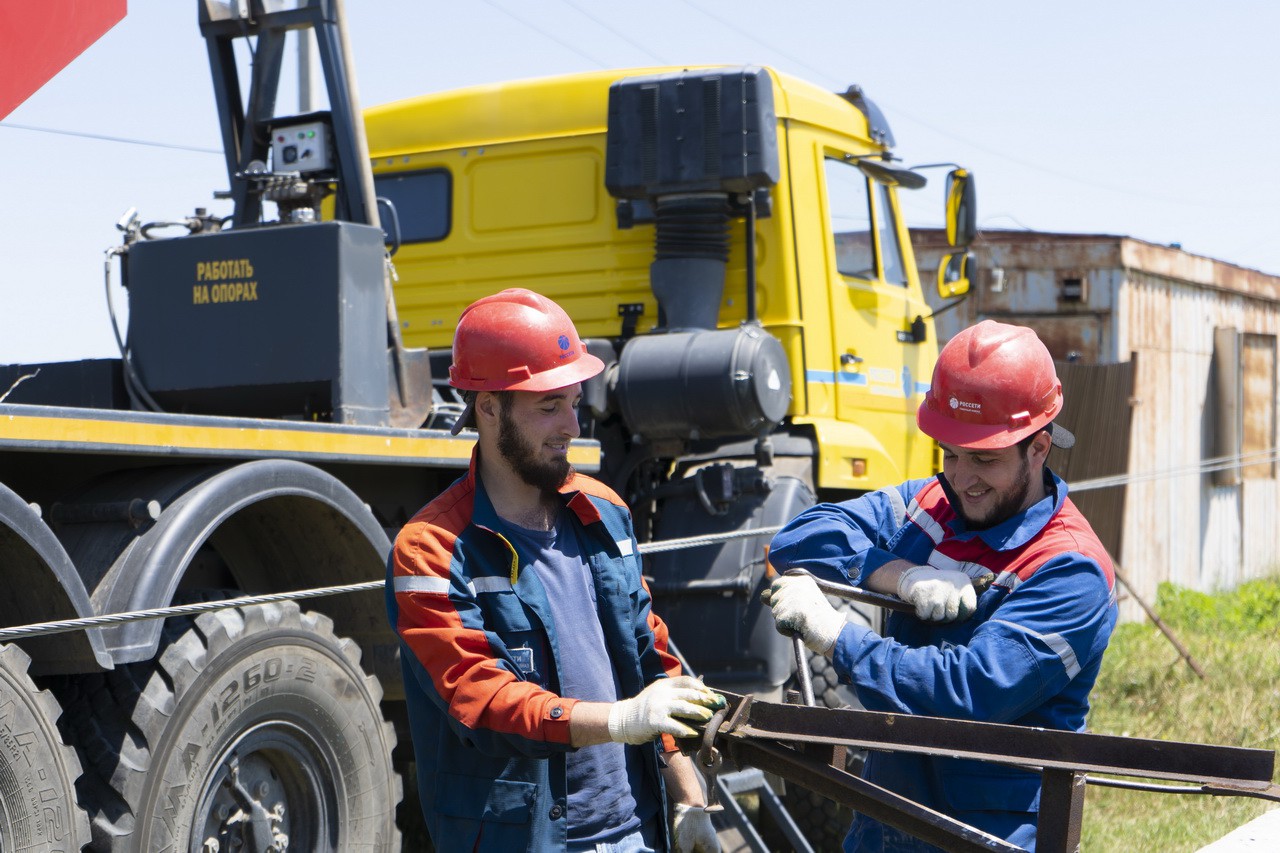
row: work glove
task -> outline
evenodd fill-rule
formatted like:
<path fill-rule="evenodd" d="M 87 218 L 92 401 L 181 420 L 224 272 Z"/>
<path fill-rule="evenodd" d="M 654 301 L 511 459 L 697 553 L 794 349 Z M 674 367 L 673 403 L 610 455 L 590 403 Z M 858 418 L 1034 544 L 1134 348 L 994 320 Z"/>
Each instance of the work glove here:
<path fill-rule="evenodd" d="M 709 814 L 702 806 L 693 806 L 681 803 L 675 803 L 672 828 L 673 849 L 674 853 L 720 853 L 721 847 Z"/>
<path fill-rule="evenodd" d="M 940 569 L 929 566 L 915 566 L 903 572 L 898 581 L 898 597 L 914 606 L 919 619 L 928 621 L 947 622 L 967 619 L 976 611 L 977 596 L 971 578 L 962 571 L 951 569 Z"/>
<path fill-rule="evenodd" d="M 846 622 L 844 615 L 833 608 L 813 579 L 807 575 L 780 576 L 761 596 L 761 601 L 772 609 L 777 629 L 784 634 L 799 635 L 808 648 L 818 654 L 829 654 Z"/>
<path fill-rule="evenodd" d="M 725 698 L 709 689 L 699 680 L 690 676 L 657 679 L 633 698 L 616 702 L 609 709 L 608 730 L 611 741 L 630 744 L 644 744 L 663 734 L 679 737 L 697 736 L 697 731 L 681 720 L 687 719 L 705 723 L 713 716 L 714 710 L 726 705 Z"/>

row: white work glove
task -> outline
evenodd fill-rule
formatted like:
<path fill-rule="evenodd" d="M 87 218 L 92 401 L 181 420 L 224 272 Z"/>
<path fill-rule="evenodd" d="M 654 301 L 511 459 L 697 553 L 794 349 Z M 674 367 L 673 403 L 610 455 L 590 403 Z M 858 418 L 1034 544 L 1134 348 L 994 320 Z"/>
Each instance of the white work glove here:
<path fill-rule="evenodd" d="M 645 744 L 663 733 L 678 737 L 697 736 L 697 731 L 680 719 L 684 718 L 704 723 L 713 716 L 713 710 L 725 706 L 725 699 L 708 688 L 700 681 L 690 676 L 657 679 L 633 698 L 616 702 L 610 708 L 608 719 L 608 730 L 611 741 L 632 744 Z"/>
<path fill-rule="evenodd" d="M 971 578 L 962 571 L 951 569 L 939 569 L 929 566 L 915 566 L 903 572 L 898 581 L 898 598 L 915 606 L 917 618 L 928 621 L 946 622 L 967 619 L 975 612 L 977 597 Z"/>
<path fill-rule="evenodd" d="M 761 595 L 761 600 L 772 609 L 777 628 L 783 633 L 800 636 L 807 647 L 818 654 L 829 654 L 846 622 L 844 615 L 833 608 L 812 578 L 806 575 L 781 576 Z"/>
<path fill-rule="evenodd" d="M 672 826 L 673 853 L 720 853 L 721 847 L 709 814 L 702 806 L 693 806 L 675 802 Z"/>

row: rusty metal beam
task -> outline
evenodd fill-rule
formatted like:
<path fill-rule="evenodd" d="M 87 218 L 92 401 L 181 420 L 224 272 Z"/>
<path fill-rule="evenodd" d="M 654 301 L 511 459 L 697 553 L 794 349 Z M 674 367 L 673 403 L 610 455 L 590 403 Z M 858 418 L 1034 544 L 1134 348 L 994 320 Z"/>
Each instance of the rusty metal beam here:
<path fill-rule="evenodd" d="M 1036 847 L 1044 853 L 1070 853 L 1079 847 L 1087 772 L 1194 782 L 1202 793 L 1249 796 L 1280 802 L 1280 786 L 1271 783 L 1276 753 L 1267 750 L 1087 734 L 941 718 L 772 703 L 723 691 L 729 702 L 703 730 L 703 750 L 725 752 L 735 764 L 768 771 L 948 851 L 996 851 L 1016 853 L 1018 847 L 830 765 L 830 747 L 845 746 L 973 759 L 1023 767 L 1041 773 L 1042 788 Z"/>
<path fill-rule="evenodd" d="M 954 853 L 1026 853 L 1023 849 L 841 770 L 831 767 L 788 747 L 762 741 L 734 740 L 729 746 L 731 755 L 740 766 L 752 766 L 778 775 L 870 817 Z"/>
<path fill-rule="evenodd" d="M 1271 784 L 1276 754 L 1268 750 L 1090 734 L 912 715 L 798 706 L 756 701 L 720 734 L 731 738 L 791 742 L 842 744 L 861 748 L 963 757 L 1037 769 L 1111 773 L 1117 775 L 1195 782 L 1241 794 L 1280 801 L 1280 788 Z M 742 697 L 725 694 L 738 702 Z"/>
<path fill-rule="evenodd" d="M 1061 770 L 1047 770 L 1042 773 L 1042 789 L 1037 825 L 1036 849 L 1041 853 L 1075 853 L 1079 850 L 1086 786 L 1084 773 Z"/>

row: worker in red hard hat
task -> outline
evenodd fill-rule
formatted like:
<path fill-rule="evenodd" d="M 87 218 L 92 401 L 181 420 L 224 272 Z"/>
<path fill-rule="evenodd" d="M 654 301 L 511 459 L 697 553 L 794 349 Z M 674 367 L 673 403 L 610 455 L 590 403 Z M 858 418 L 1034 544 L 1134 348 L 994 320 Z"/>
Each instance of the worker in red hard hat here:
<path fill-rule="evenodd" d="M 568 461 L 584 382 L 602 371 L 604 363 L 587 351 L 567 314 L 550 299 L 525 289 L 510 289 L 476 301 L 462 313 L 455 334 L 449 383 L 463 392 L 467 405 L 453 432 L 472 426 L 479 435 L 469 472 L 414 516 L 398 535 L 389 565 L 388 610 L 402 643 L 401 658 L 418 771 L 418 794 L 436 851 L 719 851 L 694 763 L 676 749 L 673 737 L 693 735 L 692 722 L 705 722 L 725 700 L 682 671 L 668 649 L 666 625 L 651 611 L 629 510 L 610 488 L 576 472 Z"/>
<path fill-rule="evenodd" d="M 865 709 L 1077 731 L 1084 730 L 1088 699 L 1117 616 L 1112 563 L 1086 520 L 1067 497 L 1067 485 L 1045 465 L 1052 446 L 1071 448 L 1075 438 L 1055 421 L 1064 399 L 1050 354 L 1031 329 L 986 320 L 960 332 L 941 350 L 930 388 L 917 412 L 917 425 L 943 448 L 943 471 L 934 478 L 890 486 L 842 503 L 819 504 L 798 515 L 773 539 L 768 559 L 780 573 L 794 569 L 902 598 L 912 608 L 887 614 L 883 636 L 835 611 L 809 575 L 781 576 L 763 595 L 780 628 L 800 635 L 811 650 L 830 657 L 838 676 L 852 684 Z M 1035 849 L 1040 774 L 965 758 L 872 751 L 863 766 L 865 779 L 1023 848 Z M 937 849 L 865 815 L 858 815 L 843 845 L 846 851 L 931 850 Z"/>

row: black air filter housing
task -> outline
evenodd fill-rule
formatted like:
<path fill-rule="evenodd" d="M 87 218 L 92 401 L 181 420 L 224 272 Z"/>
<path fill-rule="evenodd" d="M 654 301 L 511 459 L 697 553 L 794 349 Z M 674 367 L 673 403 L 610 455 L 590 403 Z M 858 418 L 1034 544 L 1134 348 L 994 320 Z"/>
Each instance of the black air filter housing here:
<path fill-rule="evenodd" d="M 641 199 L 675 193 L 718 191 L 741 194 L 777 183 L 779 175 L 779 160 L 772 78 L 765 69 L 751 67 L 708 69 L 618 80 L 610 89 L 609 100 L 605 183 L 611 194 L 618 198 Z"/>
<path fill-rule="evenodd" d="M 733 329 L 645 335 L 630 339 L 620 356 L 614 392 L 628 430 L 648 440 L 667 438 L 689 439 L 731 436 L 751 436 L 766 433 L 783 420 L 790 402 L 791 384 L 787 358 L 781 342 L 758 326 L 749 324 Z"/>

